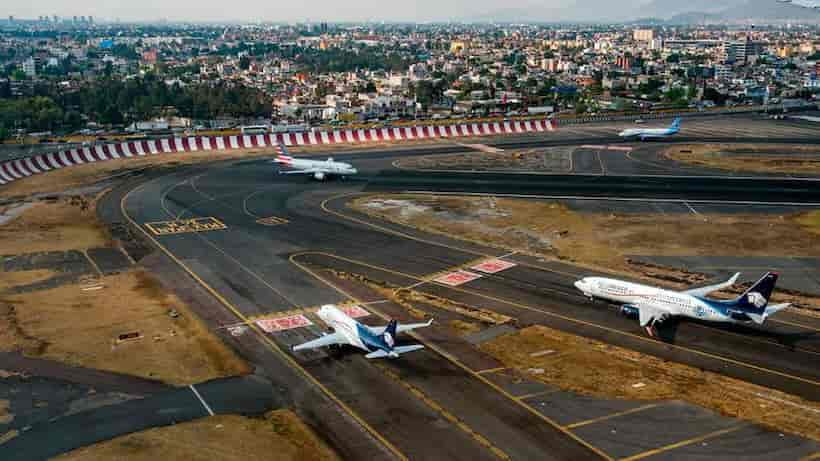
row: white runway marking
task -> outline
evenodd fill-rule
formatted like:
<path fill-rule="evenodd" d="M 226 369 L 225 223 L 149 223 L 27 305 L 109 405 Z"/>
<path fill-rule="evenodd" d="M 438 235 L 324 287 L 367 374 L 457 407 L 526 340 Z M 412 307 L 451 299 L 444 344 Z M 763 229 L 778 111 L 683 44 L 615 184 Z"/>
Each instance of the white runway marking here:
<path fill-rule="evenodd" d="M 201 403 L 210 416 L 214 416 L 214 413 L 210 407 L 205 401 L 200 394 L 196 389 L 193 384 L 188 386 L 189 387 L 197 398 Z"/>

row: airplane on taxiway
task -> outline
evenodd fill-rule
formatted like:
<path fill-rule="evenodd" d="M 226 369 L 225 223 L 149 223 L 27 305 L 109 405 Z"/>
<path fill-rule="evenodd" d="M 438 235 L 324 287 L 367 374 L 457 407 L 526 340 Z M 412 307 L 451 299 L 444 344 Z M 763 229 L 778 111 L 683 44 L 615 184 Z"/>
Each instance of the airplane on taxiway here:
<path fill-rule="evenodd" d="M 280 169 L 279 174 L 303 174 L 312 175 L 313 178 L 320 181 L 334 177 L 343 178 L 347 176 L 358 174 L 358 170 L 348 163 L 334 161 L 332 157 L 324 161 L 301 159 L 297 159 L 291 156 L 286 147 L 282 144 L 276 145 L 277 155 L 273 162 L 288 169 Z"/>
<path fill-rule="evenodd" d="M 728 280 L 718 284 L 686 290 L 681 292 L 604 277 L 585 277 L 574 284 L 584 295 L 591 299 L 599 298 L 621 305 L 620 309 L 623 314 L 638 317 L 640 325 L 645 328 L 649 335 L 655 337 L 657 333 L 656 327 L 670 318 L 685 317 L 714 322 L 763 324 L 767 318 L 790 305 L 789 303 L 770 305 L 768 303 L 778 277 L 778 273 L 768 272 L 741 296 L 731 300 L 714 300 L 705 297 L 710 293 L 729 287 L 736 282 L 741 273 L 737 273 Z"/>
<path fill-rule="evenodd" d="M 378 358 L 397 358 L 402 354 L 425 348 L 421 344 L 402 346 L 395 346 L 395 337 L 399 333 L 432 325 L 432 319 L 424 323 L 400 324 L 392 319 L 387 326 L 379 327 L 372 327 L 361 324 L 343 312 L 333 305 L 324 305 L 316 313 L 334 332 L 292 347 L 292 351 L 297 351 L 337 345 L 351 345 L 368 352 L 365 357 L 369 359 Z"/>
<path fill-rule="evenodd" d="M 632 128 L 621 131 L 618 135 L 619 136 L 626 139 L 639 139 L 643 141 L 647 139 L 662 138 L 673 136 L 679 132 L 681 123 L 681 117 L 676 117 L 670 127 L 666 128 Z"/>

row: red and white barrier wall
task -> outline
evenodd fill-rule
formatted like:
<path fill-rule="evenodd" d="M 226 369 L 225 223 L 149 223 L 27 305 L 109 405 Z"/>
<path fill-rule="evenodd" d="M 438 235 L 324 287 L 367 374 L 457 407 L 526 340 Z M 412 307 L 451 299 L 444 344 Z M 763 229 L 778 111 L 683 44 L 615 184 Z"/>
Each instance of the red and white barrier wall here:
<path fill-rule="evenodd" d="M 305 146 L 413 140 L 420 139 L 510 134 L 519 133 L 548 132 L 555 130 L 555 122 L 550 120 L 530 120 L 526 121 L 490 122 L 450 125 L 399 127 L 311 132 L 224 136 L 168 138 L 94 145 L 95 146 L 49 153 L 0 163 L 0 185 L 33 175 L 70 166 L 122 158 L 141 157 L 164 153 L 229 150 L 268 147 L 281 143 L 287 146 Z"/>

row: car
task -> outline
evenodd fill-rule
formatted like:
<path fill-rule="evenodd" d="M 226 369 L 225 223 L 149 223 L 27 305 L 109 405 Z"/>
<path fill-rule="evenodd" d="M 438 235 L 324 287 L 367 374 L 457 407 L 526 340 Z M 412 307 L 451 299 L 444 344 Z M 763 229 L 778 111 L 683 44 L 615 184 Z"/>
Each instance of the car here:
<path fill-rule="evenodd" d="M 637 119 L 633 121 L 635 122 L 633 123 L 638 124 L 642 124 L 646 122 L 642 119 Z"/>

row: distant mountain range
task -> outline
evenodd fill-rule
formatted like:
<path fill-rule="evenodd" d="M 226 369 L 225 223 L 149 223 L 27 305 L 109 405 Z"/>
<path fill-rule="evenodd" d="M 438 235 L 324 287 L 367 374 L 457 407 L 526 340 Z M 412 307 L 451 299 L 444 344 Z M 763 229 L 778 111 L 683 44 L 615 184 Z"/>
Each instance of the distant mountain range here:
<path fill-rule="evenodd" d="M 651 0 L 643 5 L 628 6 L 609 0 L 576 0 L 575 5 L 564 7 L 545 7 L 537 5 L 527 8 L 509 8 L 472 16 L 464 19 L 470 21 L 523 22 L 632 22 L 666 24 L 733 23 L 744 22 L 780 22 L 787 21 L 820 23 L 820 11 L 789 4 L 781 3 L 776 0 Z"/>

